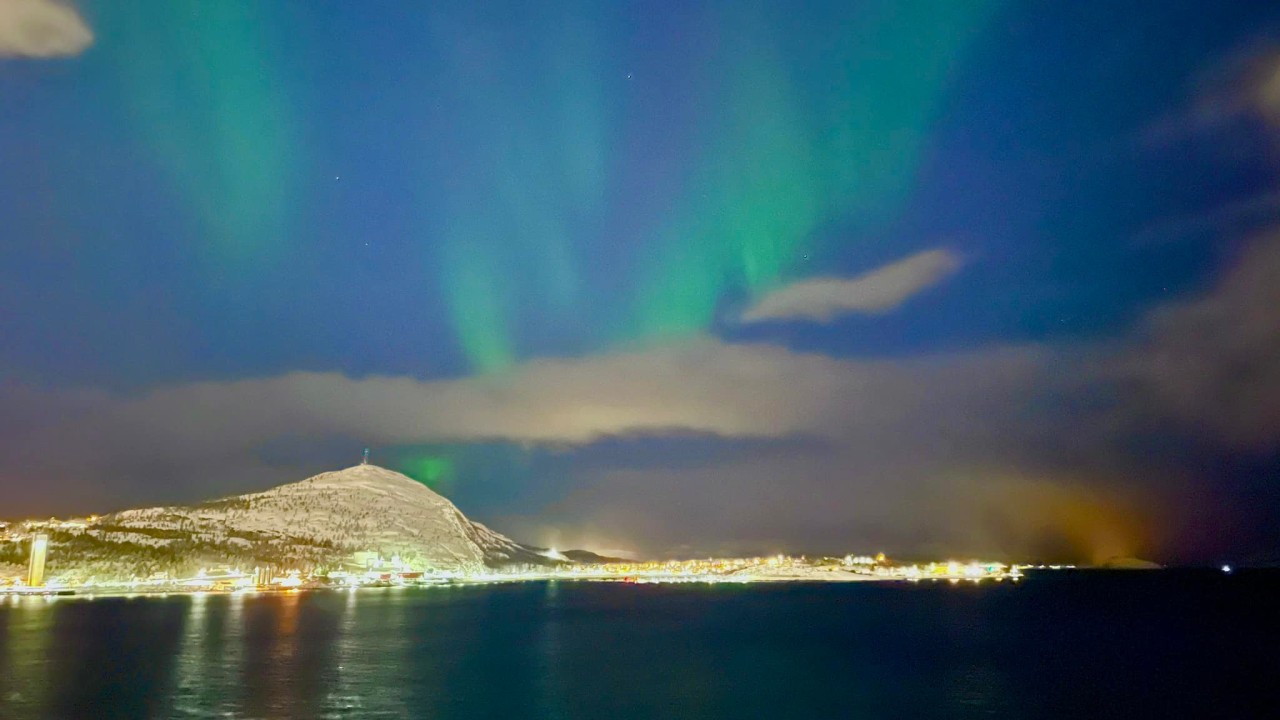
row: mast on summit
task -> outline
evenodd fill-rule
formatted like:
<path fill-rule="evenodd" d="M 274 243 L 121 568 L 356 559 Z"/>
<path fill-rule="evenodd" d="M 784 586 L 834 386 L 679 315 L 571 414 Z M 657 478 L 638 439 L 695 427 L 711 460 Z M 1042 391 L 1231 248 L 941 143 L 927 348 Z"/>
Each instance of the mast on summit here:
<path fill-rule="evenodd" d="M 361 465 L 369 465 L 369 456 L 370 452 L 369 448 L 365 448 L 363 451 Z"/>

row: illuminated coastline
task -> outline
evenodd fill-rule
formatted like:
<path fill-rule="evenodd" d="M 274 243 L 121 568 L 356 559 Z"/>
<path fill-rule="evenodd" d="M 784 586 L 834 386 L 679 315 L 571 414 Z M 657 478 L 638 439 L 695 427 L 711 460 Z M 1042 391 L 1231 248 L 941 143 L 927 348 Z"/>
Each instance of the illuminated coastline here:
<path fill-rule="evenodd" d="M 419 587 L 535 581 L 611 582 L 629 584 L 803 582 L 947 582 L 952 584 L 1015 581 L 1023 578 L 1023 566 L 987 561 L 943 561 L 909 564 L 892 562 L 882 554 L 810 557 L 783 554 L 757 557 L 583 562 L 562 561 L 549 566 L 502 569 L 439 570 L 413 568 L 396 557 L 384 558 L 374 551 L 355 552 L 345 568 L 253 568 L 225 567 L 203 568 L 189 577 L 174 577 L 162 572 L 149 577 L 72 579 L 84 576 L 73 570 L 53 575 L 44 584 L 32 586 L 22 575 L 0 576 L 0 596 L 50 595 L 105 596 L 224 592 L 293 592 L 309 590 L 355 590 L 364 588 Z M 548 557 L 565 557 L 553 549 L 546 552 Z"/>

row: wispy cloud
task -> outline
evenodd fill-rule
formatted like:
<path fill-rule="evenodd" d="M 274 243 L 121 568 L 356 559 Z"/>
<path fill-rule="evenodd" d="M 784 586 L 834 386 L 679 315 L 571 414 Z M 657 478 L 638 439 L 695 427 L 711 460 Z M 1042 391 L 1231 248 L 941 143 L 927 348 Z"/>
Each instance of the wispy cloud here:
<path fill-rule="evenodd" d="M 58 0 L 1 0 L 0 5 L 0 57 L 11 56 L 44 58 L 74 56 L 80 54 L 93 43 L 94 35 L 75 8 Z"/>
<path fill-rule="evenodd" d="M 1270 188 L 1256 194 L 1232 200 L 1206 210 L 1163 218 L 1146 226 L 1134 235 L 1133 240 L 1137 244 L 1180 242 L 1192 239 L 1203 239 L 1209 234 L 1214 239 L 1237 236 L 1249 231 L 1272 225 L 1280 218 L 1280 189 Z"/>
<path fill-rule="evenodd" d="M 843 315 L 855 313 L 882 313 L 896 308 L 916 294 L 938 283 L 959 269 L 961 261 L 957 255 L 945 249 L 935 249 L 919 253 L 851 279 L 835 278 L 817 278 L 788 285 L 768 294 L 744 312 L 741 319 L 747 323 L 775 320 L 801 320 L 824 323 Z"/>
<path fill-rule="evenodd" d="M 1175 144 L 1208 133 L 1217 132 L 1243 122 L 1258 121 L 1274 126 L 1280 123 L 1280 47 L 1272 43 L 1247 45 L 1228 55 L 1193 79 L 1188 102 L 1173 113 L 1162 118 L 1144 130 L 1142 139 L 1147 145 L 1160 146 Z"/>

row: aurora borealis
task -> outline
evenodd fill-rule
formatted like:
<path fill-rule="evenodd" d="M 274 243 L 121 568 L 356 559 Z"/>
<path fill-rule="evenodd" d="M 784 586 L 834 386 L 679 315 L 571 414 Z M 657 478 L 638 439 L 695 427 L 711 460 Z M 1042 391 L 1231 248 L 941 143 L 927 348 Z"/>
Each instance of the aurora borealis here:
<path fill-rule="evenodd" d="M 78 511 L 238 492 L 358 459 L 359 450 L 446 493 L 471 515 L 533 541 L 651 552 L 833 548 L 864 542 L 904 550 L 978 550 L 1089 558 L 1138 553 L 1166 559 L 1273 558 L 1280 445 L 1271 399 L 1280 400 L 1280 320 L 1267 274 L 1280 250 L 1279 73 L 1280 12 L 1267 4 L 910 2 L 712 3 L 413 3 L 24 0 L 0 12 L 0 441 L 0 515 Z"/>

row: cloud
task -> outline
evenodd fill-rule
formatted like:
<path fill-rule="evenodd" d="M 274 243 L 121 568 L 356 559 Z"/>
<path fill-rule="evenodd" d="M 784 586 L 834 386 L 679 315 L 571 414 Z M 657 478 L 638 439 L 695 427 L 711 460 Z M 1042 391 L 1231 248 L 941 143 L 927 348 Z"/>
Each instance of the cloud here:
<path fill-rule="evenodd" d="M 989 468 L 961 470 L 910 464 L 895 468 L 868 464 L 855 452 L 834 450 L 830 453 L 742 461 L 690 470 L 611 470 L 541 513 L 535 522 L 523 517 L 504 518 L 501 524 L 535 539 L 593 543 L 587 547 L 629 547 L 622 538 L 631 538 L 641 555 L 768 554 L 799 549 L 826 554 L 882 550 L 909 556 L 1063 557 L 1099 561 L 1147 548 L 1150 531 L 1136 495 L 1115 487 L 1098 487 L 1067 476 Z"/>
<path fill-rule="evenodd" d="M 79 54 L 93 43 L 93 34 L 77 11 L 69 5 L 57 0 L 3 0 L 0 4 L 0 56 L 37 57 L 41 58 L 74 56 Z"/>
<path fill-rule="evenodd" d="M 916 254 L 852 279 L 820 278 L 798 282 L 771 292 L 742 314 L 742 321 L 747 323 L 774 320 L 803 320 L 824 323 L 843 315 L 854 313 L 882 313 L 896 308 L 914 295 L 938 283 L 956 271 L 962 265 L 958 256 L 944 249 L 935 249 Z"/>
<path fill-rule="evenodd" d="M 1274 224 L 1280 217 L 1280 189 L 1269 188 L 1254 194 L 1229 201 L 1207 210 L 1167 217 L 1148 225 L 1136 233 L 1132 239 L 1138 245 L 1158 243 L 1180 242 L 1192 239 L 1216 239 L 1239 236 L 1246 232 Z"/>
<path fill-rule="evenodd" d="M 1280 282 L 1280 233 L 1274 232 L 1251 243 L 1211 290 L 1198 297 L 1170 304 L 1153 311 L 1139 329 L 1134 344 L 1117 359 L 1117 376 L 1141 393 L 1133 411 L 1142 411 L 1144 423 L 1151 427 L 1172 420 L 1188 435 L 1212 434 L 1221 442 L 1239 450 L 1261 453 L 1280 451 Z"/>
<path fill-rule="evenodd" d="M 1095 559 L 1156 549 L 1160 558 L 1210 553 L 1232 535 L 1206 531 L 1210 509 L 1237 501 L 1243 491 L 1202 469 L 1241 450 L 1261 456 L 1280 450 L 1280 295 L 1280 234 L 1262 237 L 1201 295 L 1157 308 L 1127 336 L 1106 343 L 1002 346 L 887 361 L 836 358 L 765 344 L 733 344 L 709 337 L 638 350 L 580 358 L 531 360 L 502 375 L 443 380 L 308 373 L 230 382 L 190 383 L 128 397 L 96 391 L 2 386 L 0 486 L 6 487 L 4 515 L 102 510 L 125 504 L 193 499 L 258 488 L 327 468 L 268 452 L 275 443 L 342 438 L 379 447 L 435 443 L 504 443 L 550 448 L 567 457 L 549 490 L 521 489 L 523 509 L 506 518 L 483 517 L 500 528 L 536 541 L 597 536 L 604 547 L 655 552 L 830 550 L 875 544 L 896 552 L 946 552 Z M 733 453 L 705 452 L 696 462 L 608 462 L 610 439 L 638 435 L 685 437 L 712 445 L 732 439 Z M 1178 451 L 1144 452 L 1151 439 L 1174 444 Z M 1275 525 L 1274 512 L 1257 523 Z"/>
<path fill-rule="evenodd" d="M 1191 98 L 1184 106 L 1145 129 L 1143 139 L 1147 144 L 1161 146 L 1180 142 L 1196 136 L 1217 132 L 1238 124 L 1258 121 L 1273 126 L 1280 124 L 1280 46 L 1265 42 L 1240 48 L 1194 78 L 1191 84 Z"/>
<path fill-rule="evenodd" d="M 532 506 L 523 517 L 501 519 L 498 527 L 537 541 L 556 541 L 547 524 L 558 526 L 563 538 L 601 537 L 599 549 L 634 547 L 652 553 L 703 550 L 768 551 L 790 547 L 836 549 L 860 542 L 887 543 L 896 550 L 952 548 L 980 551 L 1030 552 L 1051 538 L 1070 537 L 1072 551 L 1090 558 L 1098 552 L 1081 538 L 1103 536 L 1108 546 L 1138 544 L 1130 526 L 1079 529 L 1059 510 L 1064 498 L 1097 494 L 1096 506 L 1109 506 L 1111 491 L 1060 488 L 1048 479 L 1053 473 L 1019 456 L 1016 447 L 1035 445 L 1054 430 L 1027 421 L 1015 408 L 1035 394 L 1053 357 L 1038 347 L 1003 347 L 890 362 L 839 359 L 767 345 L 735 345 L 704 337 L 679 344 L 575 360 L 544 360 L 528 363 L 509 375 L 437 381 L 308 373 L 247 381 L 182 385 L 128 398 L 90 391 L 52 393 L 12 387 L 0 394 L 15 421 L 0 430 L 14 451 L 0 460 L 0 475 L 15 486 L 41 483 L 41 503 L 60 496 L 82 511 L 109 509 L 123 496 L 146 492 L 148 502 L 192 499 L 292 480 L 323 468 L 273 467 L 260 460 L 261 448 L 275 438 L 355 437 L 376 446 L 437 442 L 514 442 L 555 446 L 566 452 L 614 436 L 642 433 L 693 433 L 712 444 L 719 438 L 810 438 L 804 443 L 749 446 L 709 463 L 672 467 L 575 467 L 569 493 L 545 511 Z M 1009 498 L 1038 497 L 1035 513 Z M 1000 482 L 980 482 L 989 472 L 1000 475 Z"/>
<path fill-rule="evenodd" d="M 10 387 L 3 397 L 14 405 L 47 405 L 10 429 L 23 434 L 46 416 L 57 433 L 80 446 L 120 447 L 141 442 L 154 446 L 153 457 L 189 457 L 250 448 L 281 434 L 327 435 L 356 434 L 380 443 L 504 441 L 580 445 L 608 436 L 649 431 L 681 431 L 742 438 L 772 438 L 799 435 L 838 437 L 853 427 L 873 427 L 901 421 L 923 403 L 999 397 L 983 378 L 995 367 L 1002 382 L 1033 365 L 1035 350 L 1014 348 L 901 362 L 844 360 L 767 345 L 736 345 L 705 337 L 668 346 L 588 358 L 532 361 L 506 375 L 430 381 L 399 377 L 348 378 L 336 373 L 295 373 L 272 378 L 227 382 L 195 383 L 159 389 L 131 399 L 88 390 L 48 393 Z M 845 418 L 846 402 L 861 404 L 857 419 Z"/>
<path fill-rule="evenodd" d="M 1256 87 L 1256 107 L 1274 124 L 1280 123 L 1280 49 L 1272 48 L 1260 65 L 1258 71 L 1258 81 Z"/>

